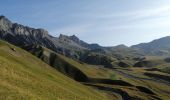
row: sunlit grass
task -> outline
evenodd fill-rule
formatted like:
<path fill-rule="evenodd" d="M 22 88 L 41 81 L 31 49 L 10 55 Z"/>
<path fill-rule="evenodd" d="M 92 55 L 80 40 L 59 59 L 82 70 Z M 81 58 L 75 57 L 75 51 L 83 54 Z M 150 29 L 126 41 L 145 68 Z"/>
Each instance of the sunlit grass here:
<path fill-rule="evenodd" d="M 71 79 L 63 75 L 40 60 L 23 50 L 11 45 L 7 44 L 3 42 L 0 42 L 0 100 L 48 100 L 99 100 L 104 100 L 106 99 L 104 95 L 94 90 L 82 85 Z M 10 48 L 14 48 L 17 50 L 15 51 L 11 50 Z"/>

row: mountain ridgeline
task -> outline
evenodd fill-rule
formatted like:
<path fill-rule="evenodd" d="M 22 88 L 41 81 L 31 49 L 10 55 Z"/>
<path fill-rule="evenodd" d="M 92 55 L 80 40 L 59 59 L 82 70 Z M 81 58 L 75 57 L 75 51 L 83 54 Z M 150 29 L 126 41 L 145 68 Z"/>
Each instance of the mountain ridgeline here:
<path fill-rule="evenodd" d="M 158 39 L 152 41 L 148 43 L 143 43 L 136 45 L 132 46 L 132 48 L 134 48 L 138 49 L 142 51 L 146 54 L 155 55 L 170 55 L 170 51 L 169 53 L 170 49 L 170 36 L 166 36 L 168 37 L 165 37 Z"/>
<path fill-rule="evenodd" d="M 47 30 L 41 29 L 37 29 L 15 23 L 13 23 L 8 19 L 4 16 L 0 16 L 0 37 L 1 39 L 9 42 L 10 43 L 23 48 L 26 48 L 33 45 L 40 45 L 47 48 L 52 50 L 58 53 L 74 59 L 83 62 L 91 64 L 104 65 L 105 67 L 112 68 L 114 67 L 113 64 L 117 66 L 121 65 L 122 62 L 126 64 L 134 65 L 134 61 L 135 63 L 137 58 L 139 61 L 141 57 L 147 55 L 170 55 L 170 37 L 166 37 L 159 39 L 153 41 L 149 43 L 144 43 L 132 46 L 133 47 L 128 47 L 124 45 L 120 45 L 111 47 L 104 47 L 97 44 L 89 44 L 81 40 L 77 37 L 75 35 L 69 36 L 64 35 L 62 34 L 61 33 L 59 37 L 54 37 L 49 34 Z M 131 62 L 127 61 L 131 60 Z"/>
<path fill-rule="evenodd" d="M 23 48 L 27 46 L 34 45 L 40 45 L 50 49 L 56 52 L 72 58 L 75 59 L 88 63 L 95 64 L 104 65 L 108 67 L 112 67 L 111 65 L 112 57 L 108 57 L 108 55 L 119 56 L 120 56 L 121 59 L 121 55 L 118 54 L 118 51 L 116 55 L 116 51 L 113 55 L 111 47 L 103 47 L 97 44 L 89 44 L 81 40 L 75 36 L 76 35 L 70 36 L 62 35 L 62 34 L 58 37 L 54 37 L 49 34 L 46 30 L 42 29 L 38 29 L 32 28 L 15 23 L 13 23 L 8 19 L 4 16 L 0 16 L 0 38 L 13 44 Z M 87 59 L 91 59 L 90 61 Z M 129 49 L 131 48 L 126 47 Z"/>

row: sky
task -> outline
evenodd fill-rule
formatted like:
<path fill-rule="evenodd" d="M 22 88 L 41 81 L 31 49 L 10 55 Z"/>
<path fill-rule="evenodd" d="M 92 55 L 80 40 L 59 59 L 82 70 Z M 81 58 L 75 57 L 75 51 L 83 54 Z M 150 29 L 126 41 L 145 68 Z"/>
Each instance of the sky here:
<path fill-rule="evenodd" d="M 148 42 L 161 37 L 170 36 L 170 0 L 0 0 L 0 14 L 5 16 L 11 20 L 11 21 L 19 23 L 28 26 L 36 28 L 42 28 L 48 30 L 52 36 L 59 36 L 59 34 L 72 35 L 77 35 L 80 39 L 89 43 L 97 43 L 103 46 L 113 46 L 117 45 L 122 44 L 129 46 L 144 42 Z"/>

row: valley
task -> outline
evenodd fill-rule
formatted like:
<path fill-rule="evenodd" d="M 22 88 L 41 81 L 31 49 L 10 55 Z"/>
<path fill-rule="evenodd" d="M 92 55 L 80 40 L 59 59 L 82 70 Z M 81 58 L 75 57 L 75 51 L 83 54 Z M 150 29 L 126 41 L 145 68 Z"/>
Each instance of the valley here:
<path fill-rule="evenodd" d="M 147 44 L 141 44 L 130 47 L 122 45 L 110 47 L 106 47 L 95 44 L 89 44 L 81 40 L 74 35 L 72 36 L 67 36 L 62 34 L 58 37 L 53 37 L 45 29 L 37 29 L 18 24 L 12 22 L 4 16 L 0 16 L 0 76 L 1 74 L 0 83 L 0 99 L 17 100 L 65 100 L 169 100 L 170 96 L 170 63 L 169 59 L 170 55 L 170 47 L 169 45 L 170 37 L 165 37 L 151 42 Z M 151 51 L 153 52 L 146 52 Z"/>

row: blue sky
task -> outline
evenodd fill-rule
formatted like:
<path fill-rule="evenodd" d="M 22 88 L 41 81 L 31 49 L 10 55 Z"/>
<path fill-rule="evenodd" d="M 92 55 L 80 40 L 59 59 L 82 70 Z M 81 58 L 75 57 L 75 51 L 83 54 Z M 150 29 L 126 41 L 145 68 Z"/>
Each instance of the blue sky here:
<path fill-rule="evenodd" d="M 129 46 L 143 42 L 148 42 L 155 39 L 166 36 L 170 36 L 170 0 L 0 0 L 0 14 L 4 15 L 13 21 L 21 24 L 37 28 L 43 28 L 49 31 L 50 34 L 57 37 L 60 33 L 68 35 L 77 35 L 81 39 L 89 43 L 97 43 L 104 46 L 112 46 L 120 44 L 124 44 Z"/>

